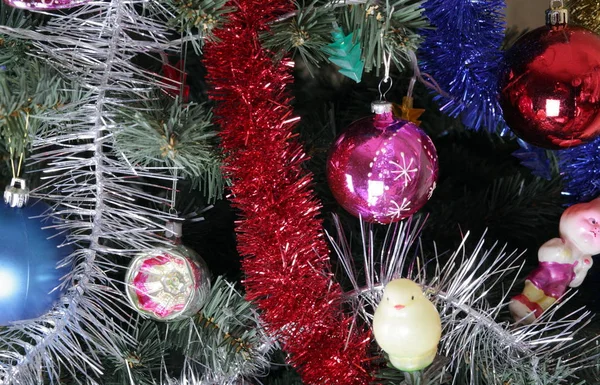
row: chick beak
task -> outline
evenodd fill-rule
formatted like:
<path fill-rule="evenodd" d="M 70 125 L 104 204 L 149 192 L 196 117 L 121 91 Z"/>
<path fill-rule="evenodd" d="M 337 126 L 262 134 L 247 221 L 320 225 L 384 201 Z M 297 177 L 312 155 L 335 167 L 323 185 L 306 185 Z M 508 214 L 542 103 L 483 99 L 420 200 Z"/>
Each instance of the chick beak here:
<path fill-rule="evenodd" d="M 396 305 L 393 307 L 397 310 L 400 310 L 404 308 L 406 306 L 402 305 Z"/>

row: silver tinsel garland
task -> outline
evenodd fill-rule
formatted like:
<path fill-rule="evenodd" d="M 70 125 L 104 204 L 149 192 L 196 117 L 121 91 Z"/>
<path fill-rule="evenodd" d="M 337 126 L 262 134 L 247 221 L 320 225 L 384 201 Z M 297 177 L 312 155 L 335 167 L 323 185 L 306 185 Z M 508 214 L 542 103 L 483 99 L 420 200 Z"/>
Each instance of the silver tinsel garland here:
<path fill-rule="evenodd" d="M 168 203 L 162 198 L 150 195 L 137 188 L 130 179 L 134 177 L 150 186 L 154 178 L 173 179 L 171 170 L 138 168 L 113 149 L 113 136 L 120 129 L 113 120 L 117 111 L 132 108 L 132 94 L 141 100 L 156 81 L 158 76 L 135 66 L 131 60 L 137 55 L 180 49 L 167 38 L 167 25 L 159 20 L 167 20 L 169 16 L 159 2 L 114 0 L 105 2 L 93 2 L 65 13 L 53 13 L 50 22 L 34 31 L 0 26 L 0 33 L 28 40 L 34 43 L 40 58 L 45 59 L 70 82 L 71 102 L 44 116 L 41 130 L 34 135 L 31 161 L 38 165 L 45 184 L 37 190 L 37 196 L 55 204 L 48 215 L 55 220 L 54 226 L 69 234 L 67 240 L 77 245 L 77 250 L 62 263 L 75 266 L 63 282 L 68 291 L 56 307 L 40 319 L 19 323 L 0 331 L 1 344 L 10 348 L 0 351 L 0 384 L 16 384 L 59 383 L 62 369 L 82 383 L 94 383 L 103 373 L 99 355 L 120 356 L 119 347 L 132 340 L 131 336 L 117 324 L 127 320 L 121 309 L 126 303 L 122 292 L 106 274 L 122 267 L 114 265 L 109 255 L 131 256 L 135 252 L 153 247 L 162 242 L 158 235 L 170 215 L 146 208 L 151 206 L 141 202 Z"/>
<path fill-rule="evenodd" d="M 364 261 L 360 267 L 355 265 L 350 246 L 336 217 L 337 237 L 328 236 L 353 288 L 346 296 L 358 319 L 370 324 L 373 317 L 372 313 L 379 303 L 385 284 L 396 278 L 409 278 L 420 284 L 440 313 L 443 330 L 437 359 L 429 370 L 435 370 L 439 373 L 427 373 L 428 377 L 443 378 L 445 373 L 455 373 L 451 383 L 473 385 L 481 383 L 504 384 L 508 381 L 515 384 L 557 384 L 572 378 L 576 370 L 595 365 L 598 359 L 595 347 L 598 337 L 586 340 L 575 337 L 590 321 L 591 313 L 581 308 L 561 318 L 556 314 L 569 298 L 565 298 L 531 325 L 516 325 L 509 321 L 508 312 L 509 294 L 523 265 L 521 253 L 507 251 L 496 243 L 486 247 L 484 238 L 480 239 L 471 251 L 467 251 L 468 232 L 459 246 L 451 255 L 440 256 L 437 251 L 429 260 L 424 256 L 417 240 L 423 223 L 407 221 L 388 227 L 384 245 L 374 244 L 373 226 L 361 222 L 361 234 Z"/>

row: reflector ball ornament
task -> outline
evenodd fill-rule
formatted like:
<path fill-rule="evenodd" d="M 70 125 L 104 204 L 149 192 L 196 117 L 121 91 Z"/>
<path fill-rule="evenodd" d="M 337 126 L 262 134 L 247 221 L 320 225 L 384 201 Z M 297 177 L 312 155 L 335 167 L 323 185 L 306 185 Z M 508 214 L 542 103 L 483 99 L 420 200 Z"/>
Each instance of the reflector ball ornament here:
<path fill-rule="evenodd" d="M 547 25 L 534 30 L 522 36 L 506 54 L 504 71 L 500 81 L 500 101 L 506 123 L 522 139 L 534 145 L 551 149 L 567 148 L 580 145 L 596 138 L 600 133 L 600 36 L 582 27 L 567 25 L 569 12 L 561 6 L 547 10 Z M 562 3 L 557 0 L 551 3 Z"/>
<path fill-rule="evenodd" d="M 361 216 L 365 221 L 385 224 L 398 221 L 415 213 L 427 202 L 434 190 L 438 173 L 437 152 L 429 137 L 413 123 L 395 118 L 392 113 L 392 104 L 387 102 L 373 102 L 372 108 L 376 115 L 355 121 L 338 137 L 331 150 L 327 164 L 327 175 L 330 188 L 335 198 L 344 209 L 356 216 Z"/>
<path fill-rule="evenodd" d="M 5 326 L 12 322 L 33 319 L 41 316 L 48 312 L 59 299 L 62 293 L 55 289 L 60 285 L 62 277 L 71 270 L 67 267 L 57 268 L 58 264 L 74 250 L 71 246 L 61 246 L 65 239 L 65 235 L 54 229 L 43 229 L 51 224 L 41 218 L 31 218 L 41 216 L 49 207 L 45 204 L 38 201 L 21 208 L 12 208 L 4 204 L 0 204 L 0 326 Z"/>
<path fill-rule="evenodd" d="M 126 292 L 131 305 L 143 315 L 161 321 L 175 320 L 190 316 L 198 312 L 207 300 L 210 290 L 210 276 L 207 266 L 200 256 L 185 246 L 180 245 L 169 248 L 159 248 L 137 255 L 130 264 L 125 281 L 127 285 Z"/>

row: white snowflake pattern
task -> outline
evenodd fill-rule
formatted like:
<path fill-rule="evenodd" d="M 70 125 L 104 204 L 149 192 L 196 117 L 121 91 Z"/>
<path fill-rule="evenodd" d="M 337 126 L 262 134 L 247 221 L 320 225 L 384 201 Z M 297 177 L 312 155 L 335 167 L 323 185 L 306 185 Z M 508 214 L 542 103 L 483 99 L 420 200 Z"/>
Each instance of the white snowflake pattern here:
<path fill-rule="evenodd" d="M 410 206 L 411 204 L 410 200 L 406 198 L 403 198 L 402 204 L 398 204 L 395 200 L 391 200 L 390 203 L 394 206 L 390 208 L 389 207 L 387 214 L 389 216 L 395 217 L 397 218 L 401 218 L 405 216 L 403 213 L 411 210 Z"/>
<path fill-rule="evenodd" d="M 404 187 L 407 187 L 409 182 L 412 180 L 413 176 L 417 173 L 418 169 L 416 166 L 413 166 L 414 159 L 411 157 L 408 161 L 407 165 L 407 160 L 404 152 L 400 152 L 401 163 L 393 161 L 390 161 L 390 164 L 398 168 L 389 172 L 396 175 L 393 180 L 396 181 L 402 177 L 404 182 Z"/>

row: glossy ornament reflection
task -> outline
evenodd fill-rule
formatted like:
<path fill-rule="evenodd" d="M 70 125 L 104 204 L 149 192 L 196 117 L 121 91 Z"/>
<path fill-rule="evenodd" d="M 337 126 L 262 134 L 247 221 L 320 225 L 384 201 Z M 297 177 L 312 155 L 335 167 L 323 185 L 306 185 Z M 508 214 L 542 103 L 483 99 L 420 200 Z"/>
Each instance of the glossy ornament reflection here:
<path fill-rule="evenodd" d="M 40 10 L 51 10 L 64 9 L 82 5 L 91 1 L 92 0 L 4 0 L 4 2 L 10 6 L 17 8 L 26 9 L 31 11 Z"/>
<path fill-rule="evenodd" d="M 61 283 L 61 277 L 70 272 L 70 267 L 59 266 L 60 262 L 74 250 L 71 246 L 62 244 L 65 240 L 65 234 L 55 229 L 48 228 L 52 222 L 44 221 L 43 214 L 50 208 L 41 201 L 34 201 L 21 208 L 17 207 L 12 208 L 4 204 L 0 205 L 0 326 L 5 326 L 12 322 L 32 319 L 42 316 L 50 310 L 59 299 L 62 293 L 57 288 Z"/>
<path fill-rule="evenodd" d="M 373 106 L 375 115 L 355 121 L 338 137 L 331 150 L 327 164 L 327 175 L 330 188 L 335 198 L 344 209 L 356 216 L 360 216 L 366 221 L 386 224 L 400 220 L 413 214 L 425 204 L 434 190 L 438 173 L 437 152 L 429 137 L 413 123 L 394 118 L 391 112 L 392 104 L 387 102 L 375 102 Z"/>
<path fill-rule="evenodd" d="M 582 27 L 567 25 L 568 13 L 562 8 L 548 10 L 548 25 L 527 33 L 506 53 L 505 66 L 500 83 L 500 101 L 506 123 L 522 139 L 534 145 L 551 149 L 569 148 L 588 142 L 600 135 L 600 36 Z"/>
<path fill-rule="evenodd" d="M 175 320 L 188 317 L 198 312 L 208 298 L 210 291 L 210 273 L 203 259 L 192 250 L 182 245 L 153 249 L 135 256 L 128 269 L 125 280 L 127 287 L 126 291 L 130 304 L 143 315 L 161 321 Z"/>

